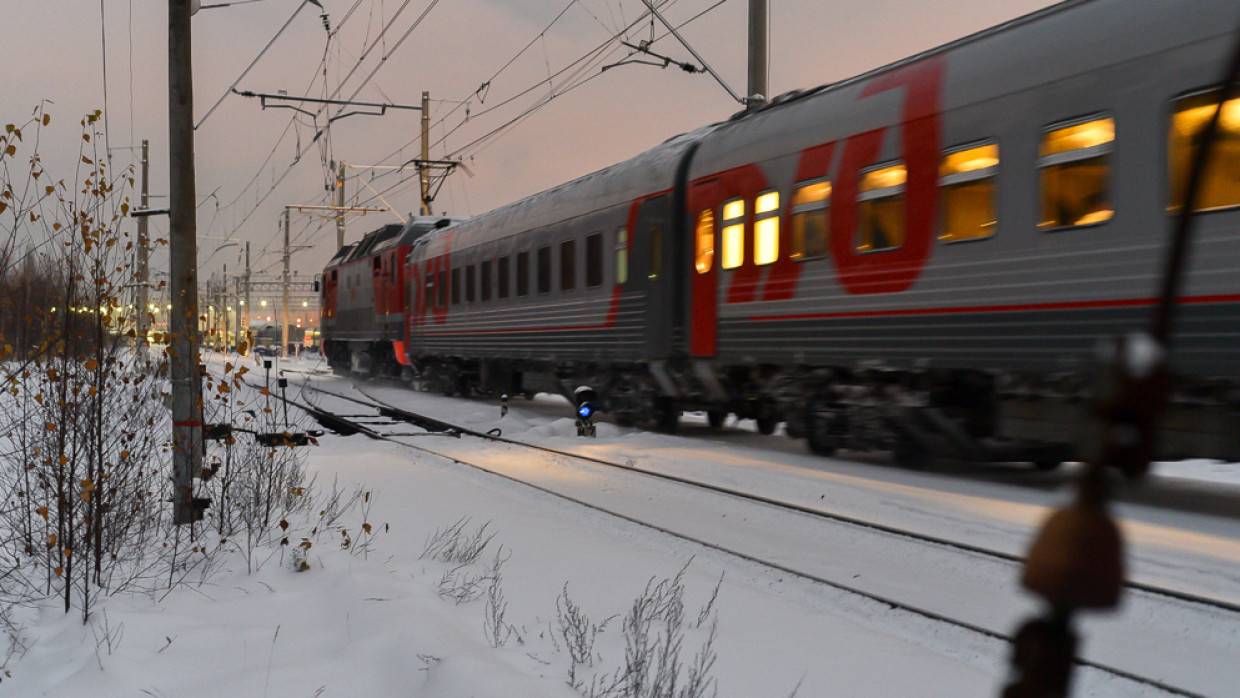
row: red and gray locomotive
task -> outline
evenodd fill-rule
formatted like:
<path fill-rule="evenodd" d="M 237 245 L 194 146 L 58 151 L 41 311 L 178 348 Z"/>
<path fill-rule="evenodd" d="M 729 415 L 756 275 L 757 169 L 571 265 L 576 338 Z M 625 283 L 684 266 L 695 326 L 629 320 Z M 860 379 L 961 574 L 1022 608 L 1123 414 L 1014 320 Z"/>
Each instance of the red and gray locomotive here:
<path fill-rule="evenodd" d="M 571 393 L 582 384 L 595 389 L 598 407 L 622 423 L 648 421 L 672 431 L 682 410 L 704 410 L 716 425 L 729 413 L 807 440 L 812 450 L 889 449 L 910 463 L 932 453 L 973 460 L 1029 460 L 1048 468 L 1076 454 L 1101 339 L 1140 329 L 1153 305 L 1172 214 L 1178 211 L 1192 146 L 1220 101 L 1211 88 L 1240 14 L 1231 0 L 1200 0 L 1189 12 L 1174 4 L 1094 0 L 1064 3 L 842 82 L 781 96 L 763 107 L 671 139 L 636 157 L 468 220 L 389 226 L 340 251 L 325 270 L 323 334 L 335 368 L 402 376 L 448 393 Z M 1172 365 L 1183 380 L 1163 430 L 1163 456 L 1240 457 L 1240 99 L 1222 105 L 1222 138 L 1206 177 L 1199 229 Z"/>

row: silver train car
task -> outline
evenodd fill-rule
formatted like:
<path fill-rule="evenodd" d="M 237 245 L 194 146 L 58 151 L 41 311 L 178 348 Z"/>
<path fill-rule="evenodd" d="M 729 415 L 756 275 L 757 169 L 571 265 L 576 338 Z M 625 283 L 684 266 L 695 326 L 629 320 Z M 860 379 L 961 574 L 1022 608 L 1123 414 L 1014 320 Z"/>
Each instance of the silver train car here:
<path fill-rule="evenodd" d="M 675 138 L 624 162 L 419 238 L 407 257 L 406 375 L 448 392 L 564 393 L 586 383 L 597 391 L 600 406 L 622 422 L 649 420 L 670 431 L 682 410 L 705 410 L 716 425 L 729 413 L 807 440 L 814 452 L 885 448 L 912 465 L 930 454 L 977 460 L 1027 460 L 1048 468 L 1076 455 L 1086 429 L 1086 402 L 1101 340 L 1144 327 L 1154 304 L 1172 217 L 1179 209 L 1193 144 L 1220 100 L 1211 87 L 1220 77 L 1240 14 L 1233 0 L 1191 2 L 1069 1 L 842 82 L 781 96 L 764 107 Z M 1221 141 L 1206 178 L 1172 364 L 1182 387 L 1163 429 L 1163 456 L 1240 457 L 1240 102 L 1223 105 Z"/>

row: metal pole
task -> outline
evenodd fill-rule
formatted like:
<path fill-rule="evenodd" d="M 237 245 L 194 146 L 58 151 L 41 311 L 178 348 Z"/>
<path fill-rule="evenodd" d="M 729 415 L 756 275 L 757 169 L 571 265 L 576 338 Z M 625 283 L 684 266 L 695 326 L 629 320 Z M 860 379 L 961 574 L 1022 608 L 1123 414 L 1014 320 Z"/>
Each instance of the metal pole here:
<path fill-rule="evenodd" d="M 245 242 L 245 264 L 244 287 L 244 322 L 242 331 L 242 335 L 248 343 L 249 340 L 249 331 L 251 324 L 250 308 L 251 304 L 250 291 L 251 274 L 250 257 L 250 241 Z"/>
<path fill-rule="evenodd" d="M 173 421 L 173 520 L 175 524 L 191 523 L 200 517 L 193 500 L 193 476 L 202 469 L 201 379 L 199 365 L 198 294 L 196 260 L 196 201 L 194 165 L 193 100 L 190 0 L 169 0 L 169 84 L 170 272 L 172 309 L 170 313 L 172 417 Z"/>
<path fill-rule="evenodd" d="M 748 76 L 747 105 L 748 109 L 756 109 L 768 100 L 768 48 L 767 44 L 768 32 L 768 0 L 749 0 L 748 51 Z"/>
<path fill-rule="evenodd" d="M 231 303 L 228 285 L 227 263 L 223 264 L 223 271 L 220 289 L 221 297 L 222 329 L 224 354 L 228 354 L 230 344 L 229 337 L 230 330 L 229 307 Z"/>
<path fill-rule="evenodd" d="M 136 305 L 137 309 L 137 324 L 136 329 L 138 348 L 146 347 L 149 328 L 150 311 L 148 290 L 149 280 L 149 222 L 147 216 L 138 217 L 137 230 L 138 235 L 137 248 L 137 269 L 138 281 Z M 149 140 L 143 139 L 141 143 L 141 174 L 140 209 L 147 210 L 149 203 Z"/>
<path fill-rule="evenodd" d="M 345 214 L 343 209 L 345 205 L 345 188 L 346 166 L 344 162 L 339 163 L 338 172 L 336 183 L 336 201 L 339 208 L 336 216 L 337 250 L 341 249 L 344 245 L 345 233 Z"/>
<path fill-rule="evenodd" d="M 419 166 L 419 174 L 421 189 L 421 215 L 431 216 L 429 156 L 430 140 L 429 91 L 422 91 L 421 120 L 421 162 Z"/>
<path fill-rule="evenodd" d="M 283 227 L 283 262 L 281 335 L 282 341 L 280 353 L 281 357 L 288 358 L 288 333 L 290 290 L 290 249 L 289 224 L 290 214 L 287 206 L 284 210 Z"/>

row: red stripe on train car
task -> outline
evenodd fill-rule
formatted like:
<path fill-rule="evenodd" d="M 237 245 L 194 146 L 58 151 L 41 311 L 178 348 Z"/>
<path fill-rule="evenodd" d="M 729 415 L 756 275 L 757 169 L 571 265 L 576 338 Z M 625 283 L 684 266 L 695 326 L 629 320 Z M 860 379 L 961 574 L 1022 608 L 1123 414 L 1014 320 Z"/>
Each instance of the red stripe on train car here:
<path fill-rule="evenodd" d="M 753 322 L 762 322 L 879 317 L 1028 312 L 1050 310 L 1099 309 L 1123 307 L 1149 307 L 1157 304 L 1160 299 L 1153 297 L 1140 298 L 1051 302 L 1043 303 L 896 309 L 785 314 L 779 315 L 752 316 L 747 319 Z M 1216 294 L 1212 295 L 1186 296 L 1179 298 L 1180 303 L 1189 305 L 1206 304 L 1240 303 L 1240 294 Z"/>

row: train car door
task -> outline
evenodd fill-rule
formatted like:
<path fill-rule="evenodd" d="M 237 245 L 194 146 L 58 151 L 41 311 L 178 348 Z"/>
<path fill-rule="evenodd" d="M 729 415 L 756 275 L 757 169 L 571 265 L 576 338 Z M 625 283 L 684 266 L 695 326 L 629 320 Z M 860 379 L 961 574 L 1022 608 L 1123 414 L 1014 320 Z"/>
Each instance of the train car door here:
<path fill-rule="evenodd" d="M 633 229 L 633 241 L 631 248 L 632 282 L 639 284 L 644 291 L 646 312 L 645 339 L 648 355 L 652 357 L 666 357 L 672 353 L 676 313 L 674 273 L 675 243 L 671 218 L 671 203 L 669 195 L 661 195 L 641 202 Z"/>

